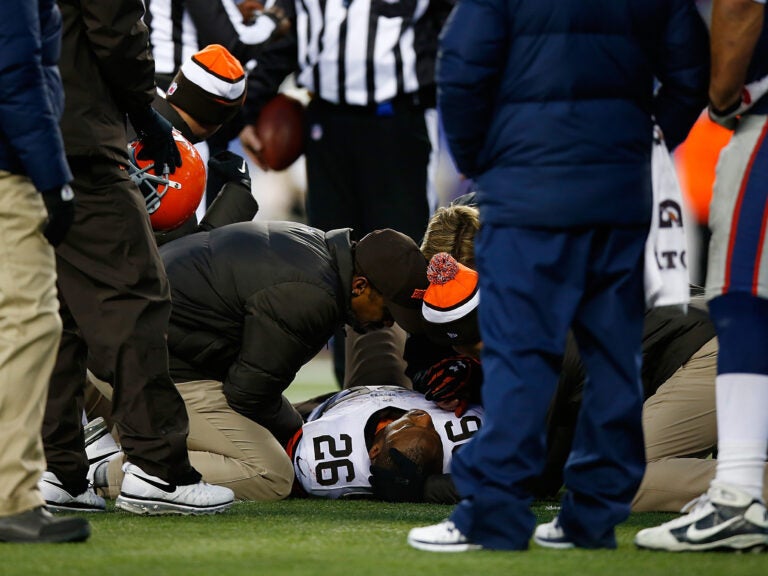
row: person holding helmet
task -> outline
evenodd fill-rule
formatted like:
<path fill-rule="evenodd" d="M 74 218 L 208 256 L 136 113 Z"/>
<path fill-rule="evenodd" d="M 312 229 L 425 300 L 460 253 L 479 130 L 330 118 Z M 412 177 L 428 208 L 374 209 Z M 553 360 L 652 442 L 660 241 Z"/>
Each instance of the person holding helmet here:
<path fill-rule="evenodd" d="M 66 99 L 61 124 L 67 158 L 72 170 L 76 207 L 73 225 L 56 251 L 60 312 L 65 328 L 51 379 L 42 435 L 48 467 L 39 485 L 49 508 L 103 512 L 106 503 L 89 488 L 81 417 L 87 364 L 99 378 L 112 382 L 115 389 L 113 413 L 127 459 L 118 507 L 137 513 L 213 513 L 227 509 L 234 499 L 231 490 L 202 483 L 198 471 L 191 466 L 186 447 L 188 420 L 184 404 L 169 375 L 166 336 L 171 302 L 167 277 L 154 240 L 144 200 L 128 173 L 126 115 L 145 145 L 139 157 L 153 160 L 155 175 L 172 174 L 182 163 L 170 123 L 150 107 L 154 93 L 154 63 L 148 51 L 148 31 L 141 19 L 145 9 L 142 0 L 118 0 L 106 3 L 98 0 L 60 1 L 64 29 L 60 65 Z"/>

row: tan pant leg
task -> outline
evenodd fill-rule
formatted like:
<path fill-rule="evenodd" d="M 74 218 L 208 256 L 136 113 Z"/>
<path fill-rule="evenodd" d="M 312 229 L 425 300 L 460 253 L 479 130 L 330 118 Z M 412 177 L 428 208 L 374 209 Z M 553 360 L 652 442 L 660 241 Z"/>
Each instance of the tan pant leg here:
<path fill-rule="evenodd" d="M 0 170 L 0 330 L 0 473 L 0 516 L 9 516 L 43 505 L 44 501 L 37 488 L 37 483 L 46 466 L 41 437 L 41 431 L 48 386 L 61 334 L 61 321 L 58 314 L 54 251 L 40 232 L 46 213 L 43 201 L 29 179 Z"/>
<path fill-rule="evenodd" d="M 283 499 L 290 493 L 294 477 L 292 464 L 284 449 L 266 428 L 239 414 L 230 408 L 224 396 L 221 383 L 214 381 L 194 381 L 177 385 L 186 405 L 190 418 L 190 430 L 188 441 L 191 461 L 206 482 L 229 487 L 240 500 L 268 501 Z"/>
<path fill-rule="evenodd" d="M 90 421 L 98 417 L 102 417 L 109 428 L 113 429 L 114 423 L 111 418 L 112 408 L 112 387 L 107 383 L 97 378 L 89 371 L 87 371 L 86 382 L 84 389 L 84 407 L 86 414 L 87 420 Z"/>
<path fill-rule="evenodd" d="M 706 491 L 715 469 L 715 461 L 702 459 L 712 452 L 717 442 L 717 433 L 715 403 L 715 383 L 717 356 L 717 339 L 714 338 L 705 344 L 646 401 L 643 408 L 643 424 L 647 463 L 645 475 L 632 506 L 634 511 L 678 511 L 688 502 Z"/>
<path fill-rule="evenodd" d="M 345 339 L 346 361 L 344 389 L 364 385 L 396 385 L 412 389 L 412 384 L 410 380 L 405 374 L 406 364 L 403 358 L 405 342 L 407 334 L 400 326 L 395 326 L 373 331 L 362 335 L 357 333 L 352 329 L 346 326 L 347 335 Z"/>
<path fill-rule="evenodd" d="M 189 416 L 190 428 L 187 444 L 192 465 L 202 474 L 203 480 L 209 483 L 228 487 L 233 490 L 237 499 L 252 501 L 272 501 L 287 497 L 290 493 L 294 479 L 293 466 L 284 449 L 265 428 L 232 410 L 226 402 L 220 382 L 204 380 L 181 383 L 177 387 L 184 401 Z M 108 467 L 109 487 L 103 491 L 106 496 L 114 498 L 119 494 L 123 476 L 121 469 L 122 459 L 111 461 Z"/>

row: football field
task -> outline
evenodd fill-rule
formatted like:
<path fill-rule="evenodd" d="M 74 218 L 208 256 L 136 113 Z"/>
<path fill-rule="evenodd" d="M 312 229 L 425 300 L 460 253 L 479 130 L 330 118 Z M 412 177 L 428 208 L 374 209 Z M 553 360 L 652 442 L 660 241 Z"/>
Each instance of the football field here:
<path fill-rule="evenodd" d="M 637 530 L 674 517 L 669 514 L 636 514 L 618 528 L 618 550 L 548 550 L 532 545 L 528 552 L 504 552 L 482 551 L 453 554 L 438 554 L 414 550 L 405 543 L 409 528 L 435 523 L 447 517 L 452 507 L 426 504 L 393 504 L 377 502 L 292 499 L 272 503 L 240 503 L 224 514 L 204 517 L 139 517 L 114 509 L 110 501 L 107 513 L 89 515 L 93 534 L 87 543 L 46 545 L 0 544 L 0 576 L 24 575 L 83 576 L 152 576 L 309 575 L 470 576 L 477 575 L 534 576 L 538 575 L 641 576 L 763 576 L 768 575 L 768 554 L 688 553 L 683 555 L 636 550 L 631 542 Z M 330 363 L 326 353 L 303 369 L 289 393 L 291 400 L 300 400 L 334 389 Z M 552 505 L 540 504 L 534 507 L 539 521 L 550 521 L 557 512 Z"/>

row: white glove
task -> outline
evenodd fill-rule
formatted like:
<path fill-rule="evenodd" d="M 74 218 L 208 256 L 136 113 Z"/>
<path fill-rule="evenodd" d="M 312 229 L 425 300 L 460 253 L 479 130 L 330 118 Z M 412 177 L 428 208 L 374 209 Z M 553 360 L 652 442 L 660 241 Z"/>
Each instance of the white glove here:
<path fill-rule="evenodd" d="M 768 92 L 768 75 L 758 80 L 748 84 L 743 87 L 740 101 L 731 106 L 725 110 L 717 110 L 710 104 L 708 108 L 709 117 L 714 122 L 729 130 L 735 130 L 738 123 L 738 117 L 748 110 Z"/>

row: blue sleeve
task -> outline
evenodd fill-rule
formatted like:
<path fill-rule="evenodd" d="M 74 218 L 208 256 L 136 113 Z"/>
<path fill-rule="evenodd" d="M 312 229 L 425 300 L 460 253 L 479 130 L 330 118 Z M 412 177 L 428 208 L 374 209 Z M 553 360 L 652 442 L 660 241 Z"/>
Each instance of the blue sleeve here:
<path fill-rule="evenodd" d="M 0 28 L 0 129 L 8 154 L 32 180 L 38 191 L 58 187 L 71 180 L 71 174 L 67 165 L 58 120 L 59 103 L 62 89 L 61 82 L 55 67 L 46 68 L 43 61 L 42 39 L 44 34 L 60 36 L 61 21 L 58 9 L 52 0 L 44 0 L 39 3 L 26 0 L 3 0 L 0 4 L 0 20 L 3 24 Z M 42 31 L 41 22 L 47 27 Z"/>
<path fill-rule="evenodd" d="M 437 67 L 438 107 L 450 151 L 460 172 L 470 178 L 477 172 L 477 161 L 492 119 L 493 101 L 506 58 L 507 34 L 503 3 L 498 0 L 463 0 L 457 4 L 448 19 L 441 35 Z"/>
<path fill-rule="evenodd" d="M 661 84 L 655 98 L 654 107 L 654 114 L 656 121 L 662 129 L 668 147 L 672 149 L 682 142 L 706 105 L 709 79 L 709 39 L 706 27 L 693 2 L 685 1 L 676 1 L 671 4 L 671 15 L 667 22 L 664 48 L 658 57 L 656 75 Z"/>

